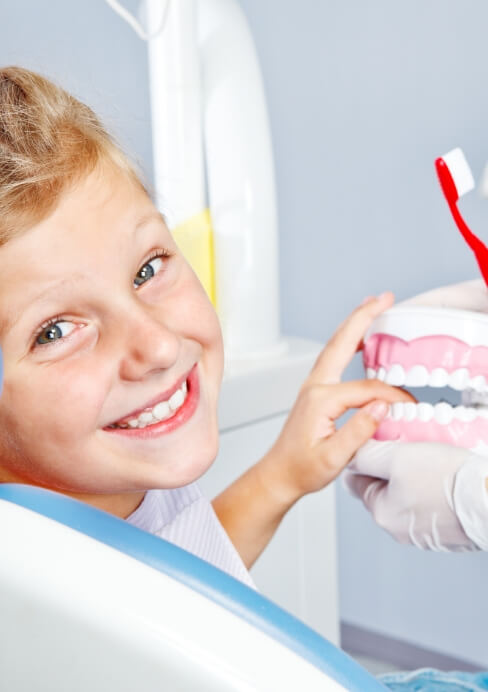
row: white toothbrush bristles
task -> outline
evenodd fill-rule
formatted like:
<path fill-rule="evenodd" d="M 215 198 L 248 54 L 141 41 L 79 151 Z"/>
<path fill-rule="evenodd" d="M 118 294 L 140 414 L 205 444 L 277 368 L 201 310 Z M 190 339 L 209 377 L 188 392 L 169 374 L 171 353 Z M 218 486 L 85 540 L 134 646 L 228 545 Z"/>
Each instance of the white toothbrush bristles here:
<path fill-rule="evenodd" d="M 457 190 L 458 198 L 475 188 L 475 184 L 471 170 L 462 150 L 458 147 L 445 154 L 442 157 L 448 168 Z"/>

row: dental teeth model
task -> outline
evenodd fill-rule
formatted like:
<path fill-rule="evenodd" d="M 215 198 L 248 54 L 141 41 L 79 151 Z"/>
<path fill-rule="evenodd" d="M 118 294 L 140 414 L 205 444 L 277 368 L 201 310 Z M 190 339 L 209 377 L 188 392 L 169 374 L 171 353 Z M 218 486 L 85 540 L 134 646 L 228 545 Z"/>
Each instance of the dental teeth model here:
<path fill-rule="evenodd" d="M 366 336 L 363 357 L 367 377 L 380 379 L 391 385 L 409 387 L 450 388 L 462 393 L 462 405 L 454 406 L 444 401 L 434 405 L 425 402 L 413 403 L 395 403 L 390 408 L 389 414 L 379 427 L 375 436 L 377 440 L 433 441 L 453 444 L 488 454 L 488 292 L 483 280 L 475 280 L 434 290 L 399 304 L 381 315 L 374 323 Z"/>

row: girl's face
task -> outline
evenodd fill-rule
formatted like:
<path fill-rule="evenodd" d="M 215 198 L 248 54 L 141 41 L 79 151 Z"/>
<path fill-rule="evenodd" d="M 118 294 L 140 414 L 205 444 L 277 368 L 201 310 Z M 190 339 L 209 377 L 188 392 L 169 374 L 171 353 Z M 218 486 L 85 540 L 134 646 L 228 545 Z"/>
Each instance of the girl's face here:
<path fill-rule="evenodd" d="M 217 317 L 198 279 L 178 250 L 164 222 L 145 193 L 122 174 L 107 170 L 92 174 L 64 195 L 52 216 L 0 248 L 0 341 L 4 356 L 5 379 L 0 404 L 0 481 L 19 481 L 57 489 L 124 516 L 136 507 L 147 488 L 173 488 L 193 482 L 210 466 L 218 449 L 217 402 L 223 367 L 222 339 Z"/>

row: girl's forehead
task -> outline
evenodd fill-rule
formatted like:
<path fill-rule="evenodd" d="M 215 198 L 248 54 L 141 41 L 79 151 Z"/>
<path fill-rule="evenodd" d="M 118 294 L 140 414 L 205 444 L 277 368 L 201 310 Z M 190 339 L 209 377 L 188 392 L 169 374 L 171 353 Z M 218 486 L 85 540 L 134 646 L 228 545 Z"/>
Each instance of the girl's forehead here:
<path fill-rule="evenodd" d="M 143 188 L 137 185 L 125 175 L 108 172 L 104 175 L 97 171 L 87 176 L 63 194 L 53 212 L 46 218 L 25 232 L 8 242 L 0 251 L 0 263 L 2 254 L 12 261 L 19 259 L 27 252 L 35 252 L 37 257 L 50 256 L 52 261 L 58 255 L 69 255 L 73 250 L 77 252 L 86 249 L 89 253 L 95 247 L 101 248 L 105 242 L 120 242 L 129 237 L 143 224 L 146 218 L 154 217 L 164 224 L 163 218 L 157 211 Z"/>
<path fill-rule="evenodd" d="M 64 193 L 52 215 L 43 224 L 59 222 L 63 228 L 67 226 L 75 228 L 82 226 L 87 218 L 96 224 L 98 222 L 103 223 L 107 217 L 125 226 L 129 226 L 135 222 L 138 215 L 144 210 L 154 209 L 152 202 L 142 187 L 122 172 L 105 169 L 101 171 L 94 171 Z"/>
<path fill-rule="evenodd" d="M 53 213 L 31 229 L 7 242 L 0 250 L 0 323 L 24 303 L 42 298 L 44 294 L 55 292 L 58 284 L 60 291 L 67 290 L 92 278 L 110 274 L 118 264 L 124 267 L 128 262 L 139 261 L 138 253 L 147 251 L 151 238 L 165 246 L 172 243 L 171 236 L 164 223 L 164 219 L 154 206 L 145 191 L 123 175 L 102 177 L 98 174 L 90 176 L 65 193 Z"/>

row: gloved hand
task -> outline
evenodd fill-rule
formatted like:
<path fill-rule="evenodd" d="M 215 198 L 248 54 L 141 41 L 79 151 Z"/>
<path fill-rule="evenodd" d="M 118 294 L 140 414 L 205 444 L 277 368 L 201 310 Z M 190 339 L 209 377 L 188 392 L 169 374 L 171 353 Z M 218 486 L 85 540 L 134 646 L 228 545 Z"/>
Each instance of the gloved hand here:
<path fill-rule="evenodd" d="M 462 448 L 441 444 L 420 442 L 416 443 L 382 442 L 371 440 L 360 449 L 345 472 L 345 482 L 350 491 L 361 499 L 377 523 L 401 543 L 412 544 L 420 548 L 441 551 L 488 550 L 488 491 L 486 485 L 488 474 L 488 459 Z"/>

